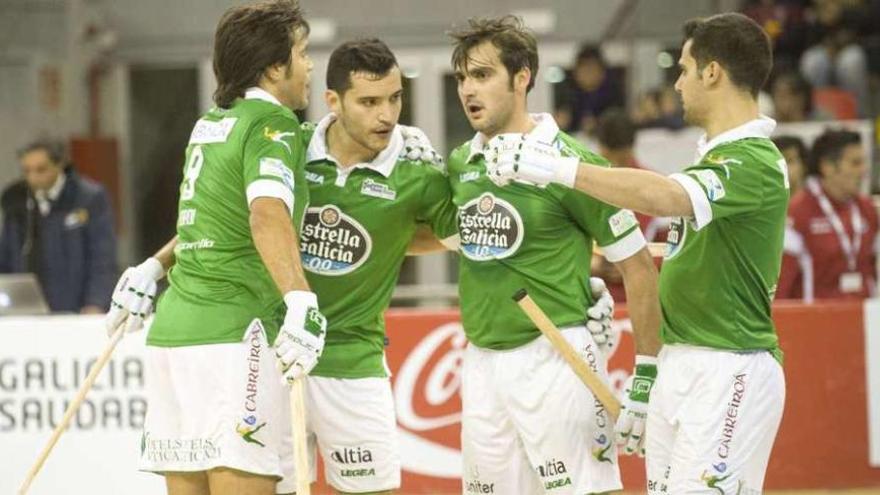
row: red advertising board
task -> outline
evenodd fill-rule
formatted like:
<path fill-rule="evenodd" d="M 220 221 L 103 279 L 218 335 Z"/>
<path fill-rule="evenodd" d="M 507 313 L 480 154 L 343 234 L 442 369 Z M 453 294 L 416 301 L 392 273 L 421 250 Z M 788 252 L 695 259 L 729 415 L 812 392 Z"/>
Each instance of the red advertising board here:
<path fill-rule="evenodd" d="M 786 408 L 768 471 L 766 487 L 772 489 L 805 489 L 857 487 L 880 487 L 880 469 L 868 465 L 868 430 L 864 340 L 865 325 L 861 303 L 815 305 L 781 305 L 773 308 L 784 352 L 787 387 Z M 466 344 L 456 311 L 394 310 L 387 314 L 389 342 L 387 357 L 391 367 L 404 470 L 401 494 L 460 494 L 460 367 L 462 352 Z M 617 310 L 615 325 L 622 335 L 609 364 L 609 374 L 613 386 L 619 388 L 630 372 L 634 349 L 625 307 Z M 626 490 L 640 490 L 645 486 L 644 466 L 639 458 L 623 458 L 621 463 Z M 316 493 L 330 493 L 322 484 Z"/>

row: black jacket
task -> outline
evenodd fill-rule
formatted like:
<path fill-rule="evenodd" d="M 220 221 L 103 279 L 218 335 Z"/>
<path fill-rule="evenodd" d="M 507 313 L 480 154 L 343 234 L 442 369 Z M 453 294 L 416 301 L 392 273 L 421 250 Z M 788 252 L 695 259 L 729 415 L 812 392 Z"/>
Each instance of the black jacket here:
<path fill-rule="evenodd" d="M 94 305 L 104 308 L 108 307 L 116 279 L 116 243 L 113 225 L 113 215 L 106 191 L 102 186 L 67 169 L 67 178 L 61 193 L 46 217 L 40 214 L 33 197 L 24 181 L 14 183 L 4 191 L 0 200 L 3 216 L 3 225 L 0 234 L 0 273 L 15 273 L 32 272 L 37 274 L 51 311 L 65 311 L 78 312 L 83 306 Z"/>

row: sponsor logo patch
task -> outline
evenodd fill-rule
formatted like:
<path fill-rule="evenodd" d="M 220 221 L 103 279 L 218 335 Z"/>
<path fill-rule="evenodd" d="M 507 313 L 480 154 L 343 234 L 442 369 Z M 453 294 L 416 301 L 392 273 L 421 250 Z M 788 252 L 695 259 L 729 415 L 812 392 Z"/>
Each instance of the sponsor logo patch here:
<path fill-rule="evenodd" d="M 189 144 L 205 144 L 226 142 L 230 134 L 236 123 L 237 118 L 232 117 L 229 117 L 216 121 L 201 119 L 196 123 L 191 134 Z"/>
<path fill-rule="evenodd" d="M 371 179 L 367 179 L 362 183 L 361 194 L 388 200 L 394 200 L 396 197 L 396 192 L 387 185 L 375 181 Z"/>
<path fill-rule="evenodd" d="M 366 229 L 355 219 L 345 214 L 334 204 L 320 207 L 309 207 L 304 216 L 301 238 L 301 254 L 303 267 L 310 272 L 323 275 L 334 276 L 344 275 L 353 271 L 363 264 L 369 257 L 371 250 L 371 239 Z"/>
<path fill-rule="evenodd" d="M 461 242 L 461 251 L 463 255 L 473 260 L 480 261 L 506 258 L 514 254 L 519 247 L 524 236 L 524 230 L 520 214 L 511 204 L 497 197 L 490 193 L 486 193 L 462 206 L 459 210 L 459 227 Z"/>
<path fill-rule="evenodd" d="M 310 171 L 305 172 L 306 181 L 317 184 L 324 184 L 324 177 L 321 175 Z"/>
<path fill-rule="evenodd" d="M 632 211 L 626 209 L 622 209 L 609 218 L 608 223 L 614 236 L 618 237 L 633 227 L 638 225 L 638 221 Z"/>
<path fill-rule="evenodd" d="M 706 188 L 706 194 L 709 201 L 716 202 L 723 198 L 727 194 L 721 180 L 713 170 L 697 170 L 690 173 Z"/>
<path fill-rule="evenodd" d="M 180 227 L 193 225 L 195 223 L 196 213 L 196 209 L 185 209 L 180 211 L 177 224 L 179 228 Z"/>
<path fill-rule="evenodd" d="M 270 176 L 280 178 L 288 188 L 292 190 L 294 188 L 295 182 L 293 172 L 286 166 L 282 160 L 271 157 L 264 157 L 260 159 L 259 175 L 264 176 Z"/>
<path fill-rule="evenodd" d="M 464 183 L 478 180 L 480 176 L 480 171 L 472 171 L 470 172 L 461 173 L 459 179 L 460 182 Z"/>

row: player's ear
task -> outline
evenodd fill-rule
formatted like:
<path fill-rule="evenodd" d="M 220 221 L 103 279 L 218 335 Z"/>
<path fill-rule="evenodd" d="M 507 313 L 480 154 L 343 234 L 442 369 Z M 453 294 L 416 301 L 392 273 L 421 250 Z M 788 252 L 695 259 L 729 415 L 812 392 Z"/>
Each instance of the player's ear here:
<path fill-rule="evenodd" d="M 723 70 L 720 64 L 716 61 L 711 61 L 702 69 L 702 81 L 706 87 L 712 87 L 719 83 L 721 79 Z"/>
<path fill-rule="evenodd" d="M 338 115 L 339 115 L 341 108 L 341 95 L 337 91 L 328 89 L 326 89 L 324 95 L 325 102 L 330 111 Z"/>
<path fill-rule="evenodd" d="M 524 94 L 527 92 L 527 88 L 532 76 L 531 71 L 528 67 L 523 67 L 514 75 L 513 82 L 513 88 L 515 92 Z"/>

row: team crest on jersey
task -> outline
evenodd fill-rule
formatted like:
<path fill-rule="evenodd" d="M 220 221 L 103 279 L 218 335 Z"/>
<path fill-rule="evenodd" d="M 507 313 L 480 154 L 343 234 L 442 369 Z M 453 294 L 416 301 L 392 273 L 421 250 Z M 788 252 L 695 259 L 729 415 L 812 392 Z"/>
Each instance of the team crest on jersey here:
<path fill-rule="evenodd" d="M 490 193 L 486 193 L 468 202 L 459 209 L 459 218 L 461 245 L 461 253 L 470 259 L 478 261 L 507 258 L 515 253 L 519 247 L 524 236 L 524 230 L 521 217 L 517 210 L 509 203 L 497 197 Z"/>
<path fill-rule="evenodd" d="M 685 242 L 687 231 L 684 218 L 679 217 L 672 220 L 669 225 L 666 243 L 666 250 L 664 259 L 668 260 L 674 257 L 679 253 Z"/>
<path fill-rule="evenodd" d="M 304 216 L 301 238 L 301 253 L 303 268 L 310 272 L 323 275 L 334 276 L 344 275 L 355 270 L 367 260 L 371 251 L 371 239 L 366 229 L 353 218 L 345 214 L 334 204 L 320 207 L 309 207 Z"/>

